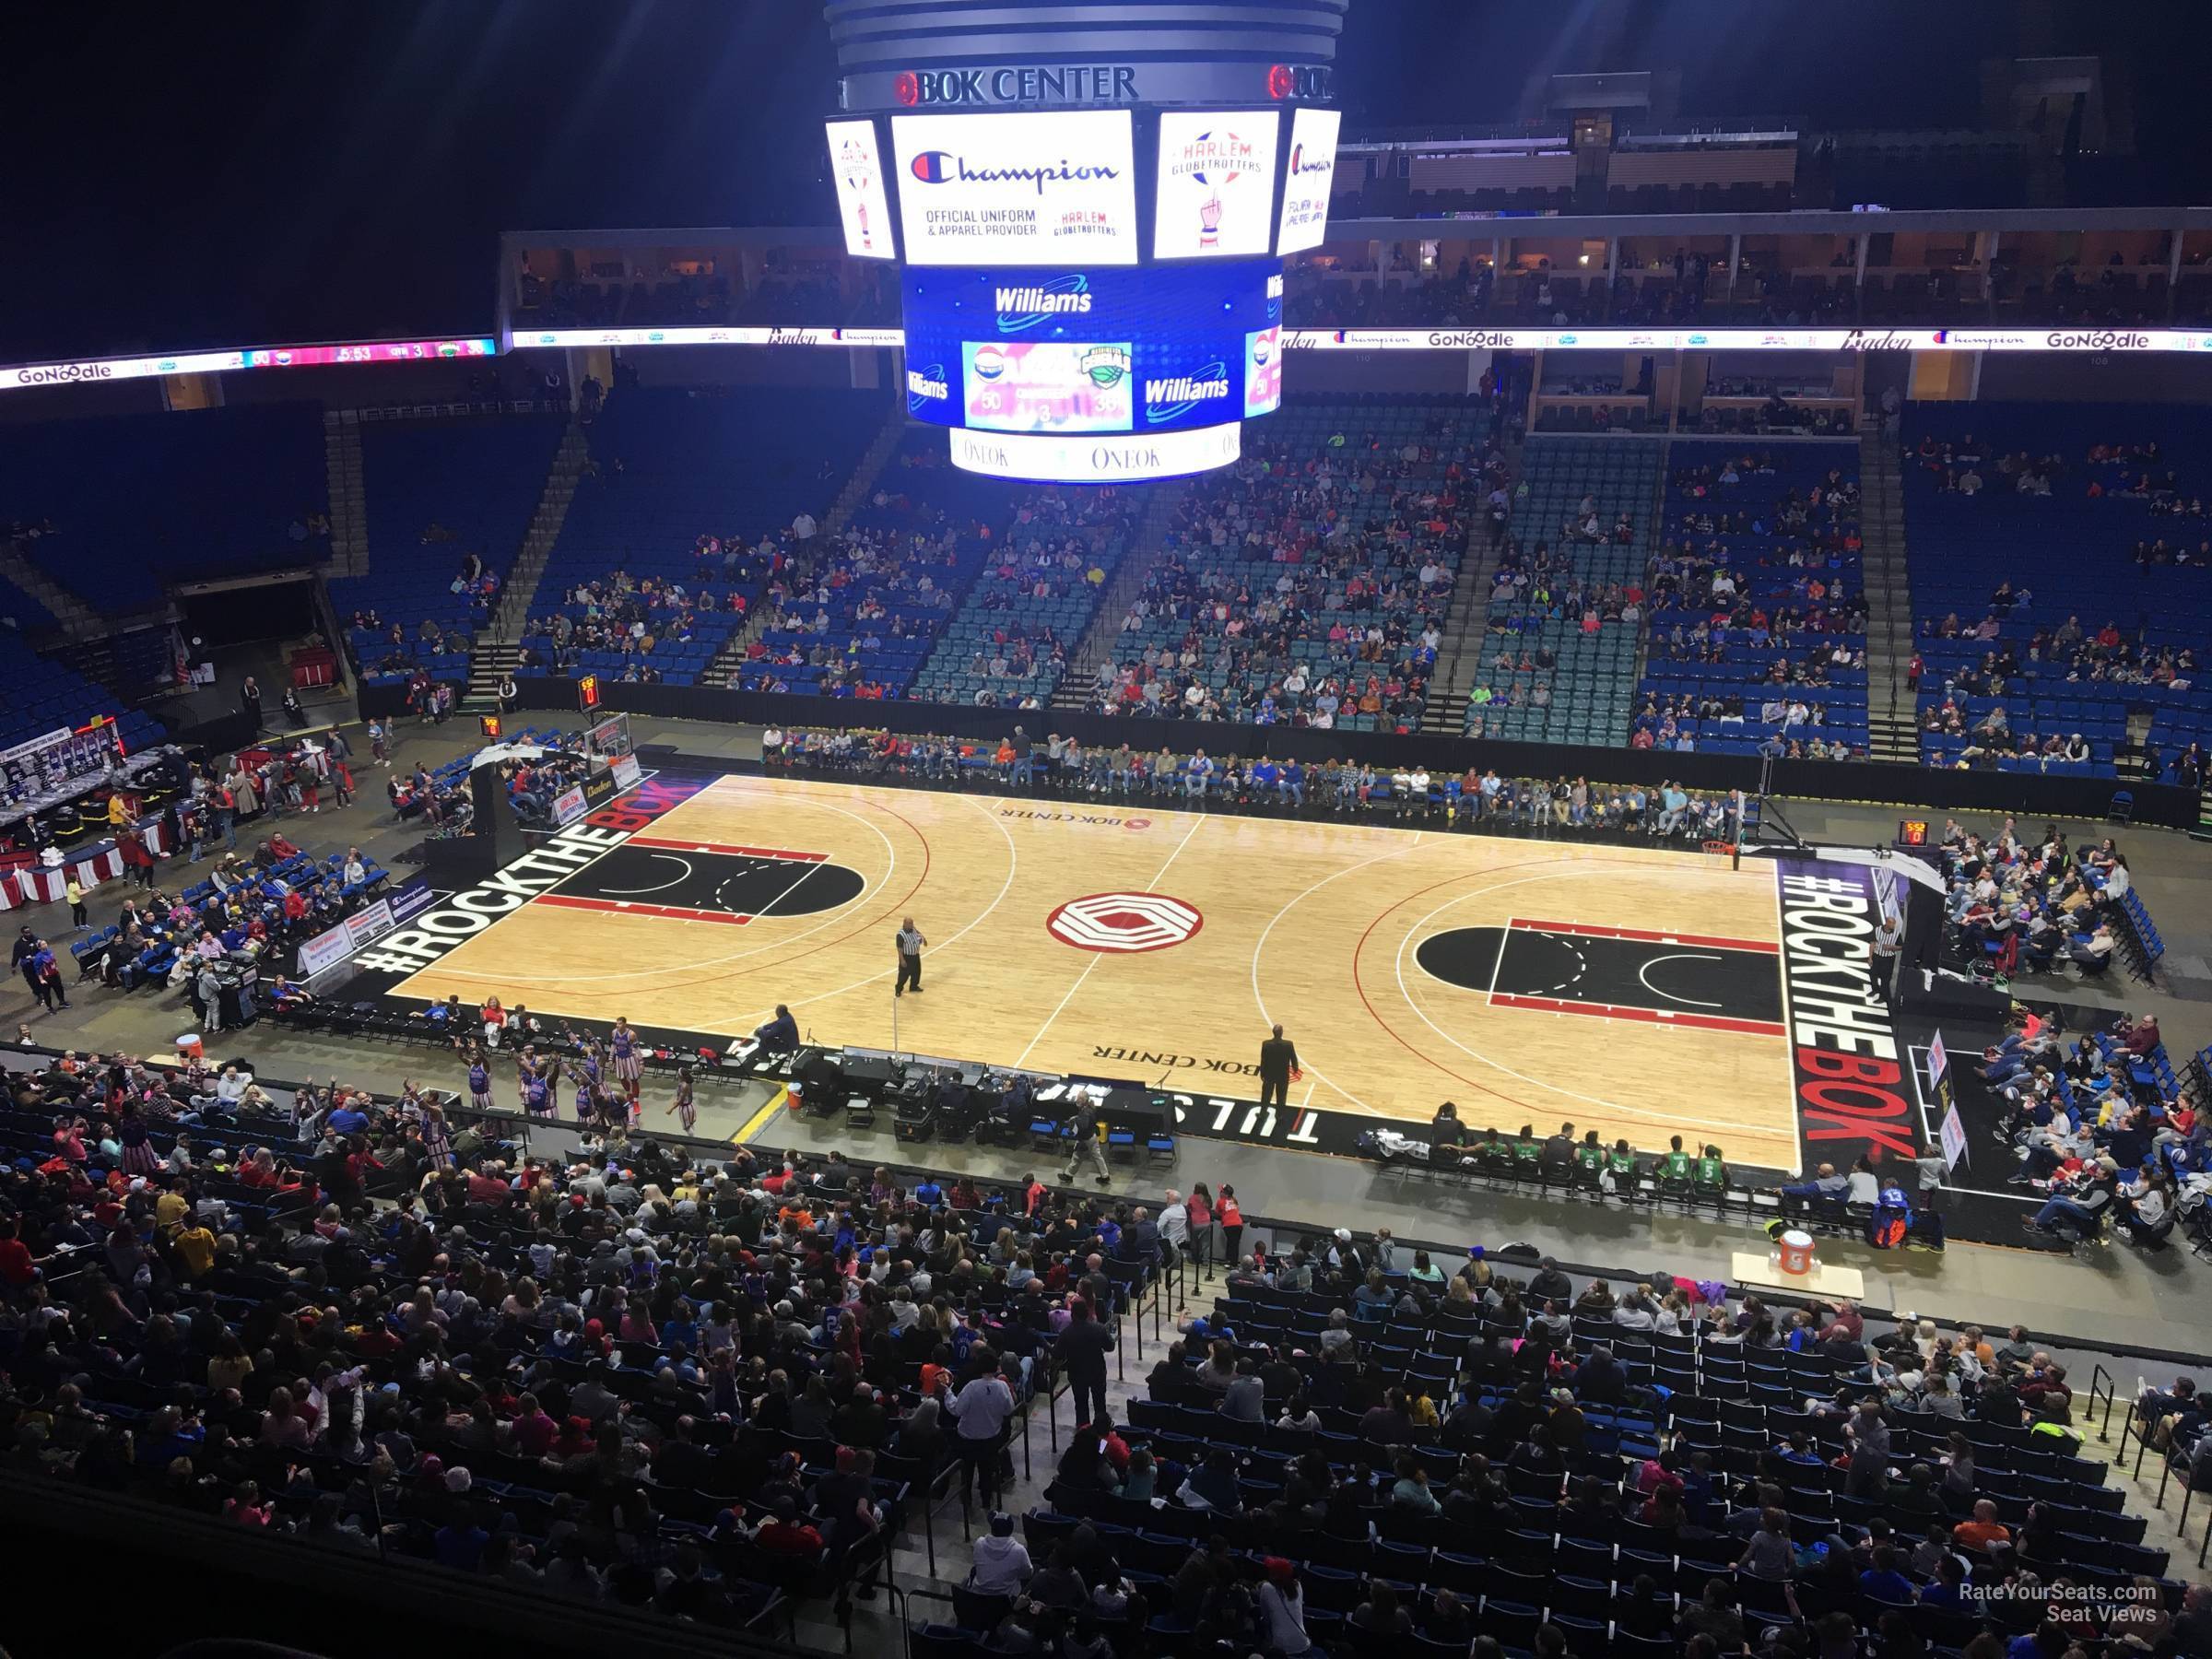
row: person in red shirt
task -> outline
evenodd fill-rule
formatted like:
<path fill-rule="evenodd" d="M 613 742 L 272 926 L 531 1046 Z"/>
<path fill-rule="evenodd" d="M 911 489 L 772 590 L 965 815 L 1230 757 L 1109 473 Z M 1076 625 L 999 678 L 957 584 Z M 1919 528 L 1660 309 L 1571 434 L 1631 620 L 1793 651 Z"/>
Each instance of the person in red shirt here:
<path fill-rule="evenodd" d="M 36 1260 L 18 1236 L 16 1222 L 0 1220 L 0 1283 L 19 1288 L 30 1285 L 38 1277 Z"/>
<path fill-rule="evenodd" d="M 757 1547 L 771 1553 L 795 1556 L 819 1553 L 824 1548 L 824 1541 L 818 1529 L 797 1517 L 796 1505 L 786 1496 L 776 1500 L 773 1513 L 760 1524 L 752 1535 L 752 1540 Z"/>
<path fill-rule="evenodd" d="M 517 1399 L 517 1414 L 512 1425 L 512 1448 L 520 1454 L 531 1458 L 543 1457 L 559 1437 L 560 1427 L 558 1421 L 544 1412 L 535 1394 L 525 1393 Z"/>
<path fill-rule="evenodd" d="M 481 1171 L 472 1171 L 467 1177 L 466 1183 L 470 1201 L 496 1207 L 503 1206 L 511 1195 L 511 1190 L 505 1182 Z"/>
<path fill-rule="evenodd" d="M 272 835 L 269 841 L 270 850 L 280 861 L 291 859 L 299 854 L 299 848 L 280 832 Z"/>

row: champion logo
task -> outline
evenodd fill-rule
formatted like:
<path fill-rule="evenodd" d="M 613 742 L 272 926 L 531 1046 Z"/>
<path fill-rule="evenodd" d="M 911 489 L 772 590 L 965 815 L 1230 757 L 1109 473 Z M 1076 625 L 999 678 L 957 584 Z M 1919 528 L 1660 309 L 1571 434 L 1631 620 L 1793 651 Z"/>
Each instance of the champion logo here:
<path fill-rule="evenodd" d="M 1145 386 L 1147 421 L 1155 424 L 1179 418 L 1202 402 L 1229 397 L 1230 388 L 1226 364 L 1218 359 L 1204 366 L 1197 374 L 1147 380 Z"/>
<path fill-rule="evenodd" d="M 1333 151 L 1325 155 L 1316 151 L 1310 159 L 1302 142 L 1293 146 L 1290 156 L 1288 171 L 1291 175 L 1328 172 L 1333 169 L 1334 156 Z"/>
<path fill-rule="evenodd" d="M 1056 165 L 1001 167 L 972 166 L 955 153 L 929 149 L 916 154 L 909 164 L 912 176 L 924 183 L 1027 183 L 1041 196 L 1050 183 L 1111 180 L 1122 176 L 1118 169 L 1103 163 L 1072 163 L 1063 158 Z"/>
<path fill-rule="evenodd" d="M 993 293 L 997 326 L 1001 334 L 1017 334 L 1031 329 L 1056 316 L 1088 314 L 1094 303 L 1087 275 L 1077 274 L 1057 277 L 1031 286 L 996 288 Z"/>

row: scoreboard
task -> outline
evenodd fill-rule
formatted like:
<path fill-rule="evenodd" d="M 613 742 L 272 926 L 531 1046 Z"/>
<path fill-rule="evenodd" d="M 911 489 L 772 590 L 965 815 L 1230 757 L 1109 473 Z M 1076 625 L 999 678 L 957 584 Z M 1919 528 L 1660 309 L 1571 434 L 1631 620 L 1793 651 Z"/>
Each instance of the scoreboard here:
<path fill-rule="evenodd" d="M 969 436 L 952 442 L 951 458 L 964 468 L 1028 480 L 1081 482 L 1168 477 L 1229 464 L 1241 453 L 1241 422 L 1275 412 L 1282 391 L 1283 254 L 1323 241 L 1338 127 L 1335 111 L 1303 105 L 1269 108 L 1028 110 L 841 118 L 825 125 L 848 253 L 902 263 L 904 387 L 909 416 Z"/>
<path fill-rule="evenodd" d="M 907 267 L 903 280 L 906 410 L 917 421 L 1005 436 L 1000 442 L 953 446 L 954 462 L 971 469 L 1041 480 L 1080 481 L 1170 477 L 1221 465 L 1241 453 L 1241 422 L 1273 412 L 1280 402 L 1282 276 L 1278 263 L 1265 258 L 1130 270 L 1110 266 L 1067 269 Z M 1031 441 L 1111 436 L 1152 440 L 1143 446 Z"/>

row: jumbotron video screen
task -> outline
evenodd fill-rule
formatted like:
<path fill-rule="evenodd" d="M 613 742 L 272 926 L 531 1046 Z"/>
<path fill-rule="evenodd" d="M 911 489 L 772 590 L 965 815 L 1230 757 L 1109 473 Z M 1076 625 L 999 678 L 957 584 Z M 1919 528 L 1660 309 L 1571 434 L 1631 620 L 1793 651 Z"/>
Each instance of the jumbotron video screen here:
<path fill-rule="evenodd" d="M 902 262 L 904 389 L 911 418 L 951 429 L 951 459 L 963 467 L 1016 478 L 1081 482 L 1171 477 L 1229 464 L 1241 453 L 1242 422 L 1273 413 L 1282 397 L 1283 254 L 1318 245 L 1324 234 L 1337 129 L 1334 110 L 1300 109 L 1019 111 L 830 121 L 826 131 L 849 253 Z"/>

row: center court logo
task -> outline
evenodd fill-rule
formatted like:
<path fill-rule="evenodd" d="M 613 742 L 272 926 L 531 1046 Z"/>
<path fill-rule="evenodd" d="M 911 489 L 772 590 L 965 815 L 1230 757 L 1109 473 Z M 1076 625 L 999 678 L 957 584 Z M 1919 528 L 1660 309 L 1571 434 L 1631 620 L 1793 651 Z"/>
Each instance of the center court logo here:
<path fill-rule="evenodd" d="M 1185 942 L 1203 928 L 1203 917 L 1197 908 L 1167 894 L 1123 891 L 1094 894 L 1068 901 L 1050 912 L 1045 928 L 1055 938 L 1077 948 L 1101 953 L 1141 953 L 1164 949 Z"/>
<path fill-rule="evenodd" d="M 1202 402 L 1227 398 L 1230 393 L 1226 363 L 1218 359 L 1201 367 L 1195 374 L 1147 380 L 1145 383 L 1147 422 L 1157 424 L 1182 417 Z"/>
<path fill-rule="evenodd" d="M 1035 285 L 996 288 L 993 296 L 997 327 L 1002 335 L 1025 332 L 1057 316 L 1088 314 L 1092 309 L 1093 300 L 1087 275 L 1077 274 L 1052 278 Z"/>
<path fill-rule="evenodd" d="M 1103 163 L 1072 163 L 1065 159 L 1045 166 L 975 167 L 952 152 L 927 149 L 915 155 L 910 163 L 910 172 L 919 182 L 931 184 L 959 183 L 1027 183 L 1041 197 L 1048 184 L 1111 180 L 1121 176 L 1120 170 Z"/>

